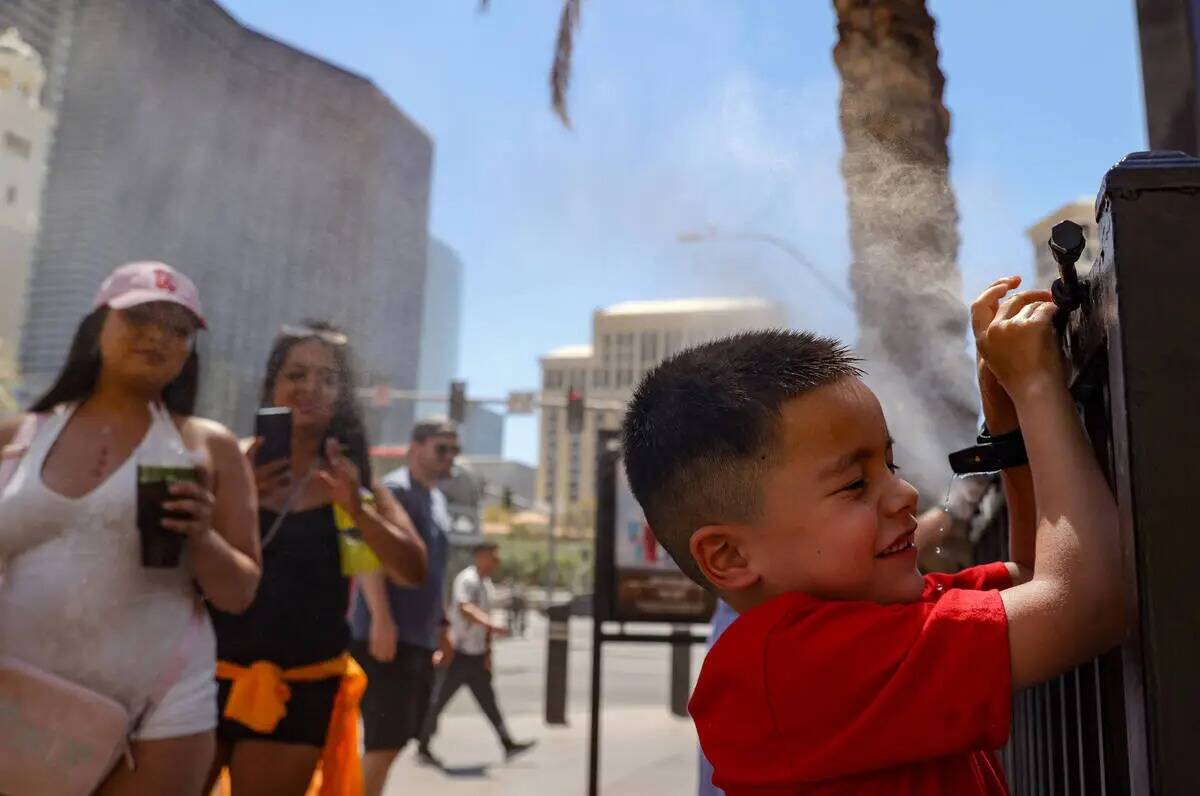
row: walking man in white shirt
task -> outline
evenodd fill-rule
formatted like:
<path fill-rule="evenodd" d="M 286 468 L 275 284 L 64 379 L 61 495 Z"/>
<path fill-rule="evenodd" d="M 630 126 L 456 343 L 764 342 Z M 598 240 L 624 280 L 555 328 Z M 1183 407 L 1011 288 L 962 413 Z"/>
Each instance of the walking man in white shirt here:
<path fill-rule="evenodd" d="M 493 726 L 509 760 L 533 747 L 535 742 L 516 742 L 511 738 L 499 709 L 492 684 L 491 641 L 494 636 L 507 634 L 507 628 L 492 620 L 491 611 L 495 601 L 491 577 L 499 562 L 496 544 L 484 542 L 474 549 L 474 564 L 460 572 L 453 583 L 449 616 L 454 655 L 448 665 L 438 671 L 433 700 L 420 734 L 418 752 L 420 761 L 441 767 L 441 763 L 429 748 L 430 740 L 436 732 L 439 716 L 446 705 L 462 685 L 466 685 Z"/>

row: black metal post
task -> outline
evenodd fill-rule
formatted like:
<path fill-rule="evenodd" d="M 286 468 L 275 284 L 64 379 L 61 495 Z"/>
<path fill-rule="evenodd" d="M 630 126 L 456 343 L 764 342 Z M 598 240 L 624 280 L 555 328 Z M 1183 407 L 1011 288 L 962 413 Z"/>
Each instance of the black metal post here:
<path fill-rule="evenodd" d="M 1004 759 L 1014 793 L 1061 793 L 1106 796 L 1164 796 L 1200 792 L 1200 774 L 1189 752 L 1200 742 L 1195 706 L 1200 704 L 1200 642 L 1196 633 L 1194 561 L 1200 557 L 1200 537 L 1193 529 L 1195 495 L 1200 493 L 1200 472 L 1191 461 L 1200 446 L 1200 427 L 1189 414 L 1200 401 L 1200 339 L 1195 326 L 1195 297 L 1200 294 L 1200 270 L 1194 261 L 1200 238 L 1200 160 L 1169 152 L 1131 154 L 1107 174 L 1097 203 L 1101 254 L 1080 285 L 1087 293 L 1075 309 L 1067 311 L 1064 341 L 1072 372 L 1072 392 L 1083 413 L 1083 422 L 1117 499 L 1122 540 L 1128 615 L 1135 621 L 1125 645 L 1058 679 L 1015 696 L 1012 737 Z M 977 550 L 981 560 L 1003 559 L 1003 521 L 998 521 Z"/>
<path fill-rule="evenodd" d="M 673 625 L 671 635 L 670 708 L 674 715 L 686 718 L 688 714 L 687 706 L 690 694 L 691 666 L 691 651 L 692 635 L 689 625 Z"/>
<path fill-rule="evenodd" d="M 1200 153 L 1200 11 L 1200 0 L 1136 0 L 1147 127 L 1150 147 L 1157 150 L 1179 150 L 1194 154 Z"/>
<path fill-rule="evenodd" d="M 616 513 L 615 499 L 616 469 L 620 460 L 619 432 L 598 430 L 596 449 L 596 508 L 594 572 L 592 611 L 592 670 L 590 720 L 588 791 L 589 796 L 597 796 L 599 783 L 600 723 L 602 668 L 603 622 L 611 616 L 613 602 L 612 585 L 613 547 L 615 543 L 612 532 Z"/>
<path fill-rule="evenodd" d="M 547 610 L 548 619 L 545 709 L 545 722 L 550 725 L 566 725 L 568 682 L 569 627 L 570 611 L 570 604 L 550 605 Z"/>
<path fill-rule="evenodd" d="M 1200 347 L 1195 324 L 1195 297 L 1200 294 L 1200 275 L 1195 256 L 1200 247 L 1200 160 L 1163 153 L 1142 153 L 1126 158 L 1106 175 L 1102 196 L 1100 231 L 1103 244 L 1095 292 L 1104 309 L 1096 319 L 1106 325 L 1117 499 L 1127 565 L 1131 616 L 1136 617 L 1135 634 L 1125 647 L 1125 698 L 1129 723 L 1127 753 L 1132 793 L 1162 795 L 1200 792 L 1200 770 L 1191 759 L 1200 737 L 1195 708 L 1200 704 L 1200 645 L 1196 633 L 1195 562 L 1200 555 L 1200 536 L 1194 531 L 1195 497 L 1200 490 L 1200 472 L 1194 465 L 1195 452 L 1200 449 L 1200 428 L 1190 414 L 1200 402 Z"/>
<path fill-rule="evenodd" d="M 602 658 L 602 646 L 603 642 L 602 621 L 597 617 L 593 617 L 592 650 L 592 667 L 589 764 L 588 796 L 599 796 L 599 749 Z"/>

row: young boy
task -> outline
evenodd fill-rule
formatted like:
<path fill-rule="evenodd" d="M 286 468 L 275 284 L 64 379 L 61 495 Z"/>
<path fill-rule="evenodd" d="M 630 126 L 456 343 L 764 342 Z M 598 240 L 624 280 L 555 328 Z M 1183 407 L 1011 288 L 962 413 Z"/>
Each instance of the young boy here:
<path fill-rule="evenodd" d="M 1007 794 L 995 753 L 1009 736 L 1011 692 L 1046 680 L 1118 643 L 1125 629 L 1116 507 L 1072 404 L 1051 323 L 1055 309 L 1047 290 L 1005 296 L 1020 280 L 1014 277 L 995 282 L 972 306 L 986 419 L 994 435 L 1022 428 L 1030 465 L 1005 472 L 1013 561 L 923 578 L 915 567 L 916 490 L 898 476 L 884 414 L 846 350 L 834 340 L 784 331 L 745 334 L 693 348 L 663 363 L 640 385 L 625 421 L 625 462 L 631 484 L 660 542 L 691 578 L 722 596 L 740 615 L 708 654 L 690 705 L 703 750 L 715 767 L 713 781 L 731 796 L 789 794 Z"/>

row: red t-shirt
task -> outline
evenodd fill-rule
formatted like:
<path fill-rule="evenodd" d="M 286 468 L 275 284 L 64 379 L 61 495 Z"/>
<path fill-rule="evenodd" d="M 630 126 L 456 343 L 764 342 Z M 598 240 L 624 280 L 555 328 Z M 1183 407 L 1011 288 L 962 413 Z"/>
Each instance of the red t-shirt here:
<path fill-rule="evenodd" d="M 689 706 L 704 753 L 715 767 L 713 782 L 731 796 L 835 795 L 1008 796 L 1005 779 L 993 752 L 1007 741 L 1011 716 L 1011 678 L 1006 616 L 998 590 L 1012 585 L 1004 563 L 971 568 L 955 575 L 926 575 L 922 601 L 910 604 L 824 601 L 802 593 L 784 594 L 744 613 L 728 628 L 708 654 Z"/>

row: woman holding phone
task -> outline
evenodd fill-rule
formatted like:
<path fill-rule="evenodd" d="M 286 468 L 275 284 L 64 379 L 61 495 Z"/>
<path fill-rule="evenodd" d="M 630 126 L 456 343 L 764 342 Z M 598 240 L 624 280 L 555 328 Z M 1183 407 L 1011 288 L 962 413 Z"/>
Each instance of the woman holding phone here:
<path fill-rule="evenodd" d="M 212 628 L 197 595 L 231 616 L 250 605 L 260 576 L 256 494 L 236 437 L 218 423 L 193 416 L 200 372 L 195 337 L 205 325 L 196 288 L 187 277 L 162 263 L 140 262 L 120 267 L 102 284 L 90 313 L 81 321 L 58 379 L 26 416 L 0 424 L 0 443 L 9 465 L 0 505 L 0 650 L 40 673 L 51 674 L 118 702 L 130 714 L 132 766 L 119 762 L 96 791 L 102 794 L 201 793 L 214 751 L 215 646 Z M 175 482 L 162 506 L 141 506 L 141 511 L 172 513 L 151 528 L 139 520 L 139 467 L 150 449 L 172 449 L 187 456 L 198 482 Z M 164 535 L 177 535 L 175 561 L 147 560 L 147 532 Z"/>
<path fill-rule="evenodd" d="M 277 438 L 248 440 L 246 457 L 255 464 L 255 479 L 261 507 L 259 521 L 264 562 L 262 582 L 253 605 L 241 616 L 213 610 L 218 643 L 219 708 L 222 714 L 214 779 L 228 765 L 233 796 L 304 795 L 331 731 L 331 722 L 353 666 L 348 654 L 350 635 L 346 618 L 351 583 L 344 559 L 345 529 L 339 529 L 338 513 L 350 522 L 391 580 L 402 585 L 418 585 L 426 575 L 426 552 L 422 541 L 393 495 L 371 479 L 363 422 L 358 411 L 348 338 L 329 323 L 308 322 L 300 326 L 285 326 L 276 338 L 267 362 L 261 406 L 291 410 L 290 439 L 282 445 Z M 257 694 L 278 694 L 265 709 Z M 262 461 L 259 450 L 273 450 L 274 461 Z"/>

